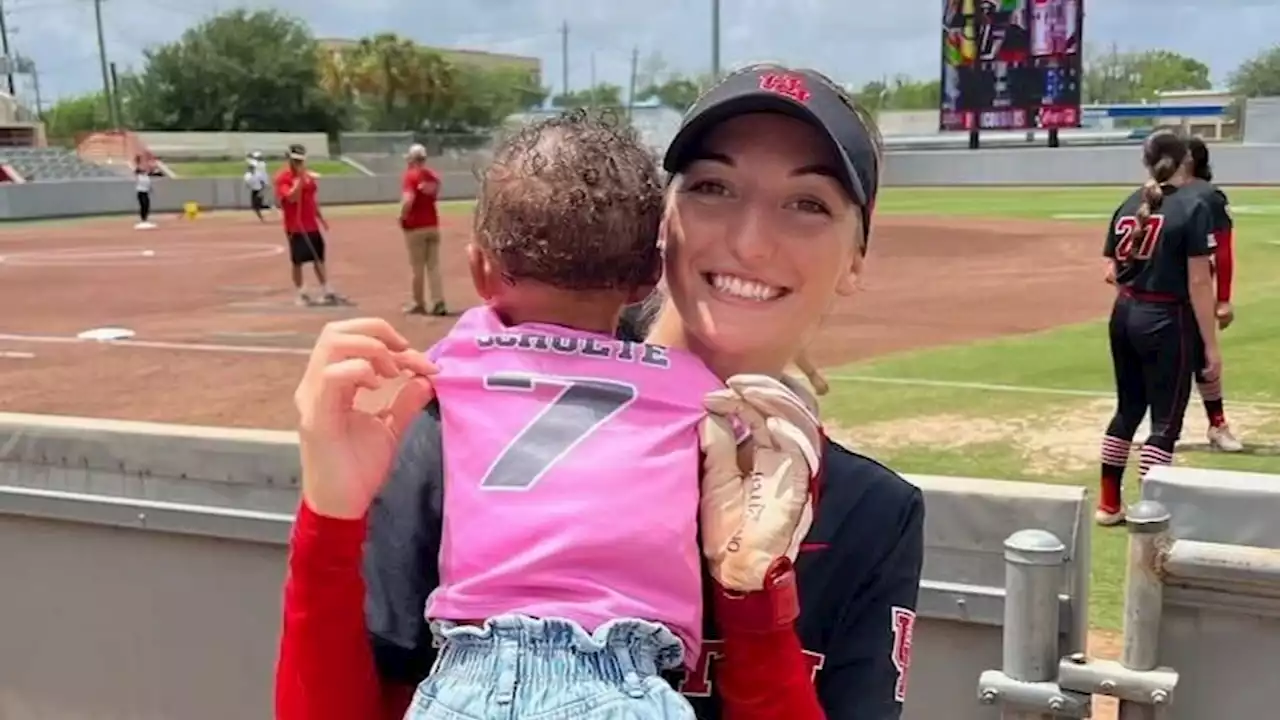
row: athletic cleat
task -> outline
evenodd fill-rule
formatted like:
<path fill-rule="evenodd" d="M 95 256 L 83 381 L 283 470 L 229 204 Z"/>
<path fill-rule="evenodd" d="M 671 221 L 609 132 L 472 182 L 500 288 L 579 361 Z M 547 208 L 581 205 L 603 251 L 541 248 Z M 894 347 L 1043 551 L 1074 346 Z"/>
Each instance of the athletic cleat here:
<path fill-rule="evenodd" d="M 304 293 L 298 293 L 295 303 L 299 306 L 308 307 L 312 305 L 312 300 L 308 294 Z"/>
<path fill-rule="evenodd" d="M 433 307 L 431 311 L 431 315 L 443 317 L 448 315 L 448 311 L 444 302 L 437 302 Z"/>
<path fill-rule="evenodd" d="M 1126 519 L 1125 513 L 1123 509 L 1111 510 L 1106 508 L 1100 507 L 1095 510 L 1095 520 L 1096 524 L 1102 527 L 1113 527 L 1124 523 Z"/>
<path fill-rule="evenodd" d="M 1223 424 L 1219 426 L 1213 426 L 1209 427 L 1206 433 L 1206 437 L 1210 446 L 1219 451 L 1229 453 L 1239 453 L 1244 450 L 1244 446 L 1234 435 L 1228 425 Z"/>
<path fill-rule="evenodd" d="M 402 310 L 405 315 L 416 316 L 423 316 L 428 315 L 428 311 L 424 305 L 413 303 L 411 303 L 404 306 Z"/>

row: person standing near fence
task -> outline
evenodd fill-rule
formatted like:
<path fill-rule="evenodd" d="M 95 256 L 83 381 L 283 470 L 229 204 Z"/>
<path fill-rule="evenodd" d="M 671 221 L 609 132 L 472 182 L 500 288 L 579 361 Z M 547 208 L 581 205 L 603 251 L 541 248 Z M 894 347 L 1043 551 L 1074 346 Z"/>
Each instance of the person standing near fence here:
<path fill-rule="evenodd" d="M 250 192 L 251 208 L 260 221 L 265 222 L 265 218 L 262 211 L 266 206 L 264 194 L 268 181 L 265 171 L 259 163 L 251 158 L 247 162 L 247 167 L 244 176 L 244 181 Z"/>
<path fill-rule="evenodd" d="M 1215 242 L 1210 211 L 1197 192 L 1186 185 L 1191 181 L 1191 160 L 1187 141 L 1172 131 L 1158 131 L 1144 143 L 1144 163 L 1151 177 L 1116 210 L 1108 233 L 1103 255 L 1110 260 L 1108 278 L 1118 290 L 1109 325 L 1110 346 L 1117 394 L 1117 409 L 1106 430 L 1101 445 L 1101 490 L 1095 521 L 1106 527 L 1124 522 L 1122 480 L 1131 451 L 1133 436 L 1150 409 L 1151 430 L 1140 451 L 1139 480 L 1155 465 L 1171 465 L 1191 390 L 1192 376 L 1199 368 L 1204 382 L 1217 382 L 1223 364 L 1217 339 L 1216 297 L 1211 265 Z"/>
<path fill-rule="evenodd" d="M 412 302 L 405 307 L 406 314 L 444 316 L 448 313 L 443 294 L 443 286 L 439 263 L 439 249 L 441 241 L 437 200 L 440 187 L 439 177 L 427 164 L 427 150 L 422 144 L 413 144 L 407 154 L 407 166 L 402 179 L 401 211 L 399 220 L 404 236 L 410 262 Z M 429 312 L 426 303 L 426 288 L 429 284 L 431 304 Z"/>
<path fill-rule="evenodd" d="M 1200 137 L 1191 137 L 1188 142 L 1192 166 L 1193 179 L 1188 183 L 1188 188 L 1200 194 L 1210 211 L 1216 245 L 1213 264 L 1218 300 L 1216 312 L 1219 330 L 1224 330 L 1234 322 L 1234 310 L 1231 302 L 1234 273 L 1234 226 L 1229 209 L 1229 201 L 1225 193 L 1213 183 L 1213 175 L 1208 147 Z M 1236 437 L 1227 421 L 1224 406 L 1222 378 L 1211 381 L 1205 379 L 1201 370 L 1197 368 L 1196 381 L 1209 426 L 1206 433 L 1207 440 L 1211 447 L 1223 452 L 1236 453 L 1244 451 L 1244 446 Z"/>
<path fill-rule="evenodd" d="M 135 225 L 135 229 L 142 230 L 155 228 L 155 224 L 150 222 L 152 179 L 149 168 L 141 156 L 136 156 L 134 161 L 135 187 L 139 212 L 139 222 Z"/>
<path fill-rule="evenodd" d="M 833 82 L 815 71 L 755 64 L 730 75 L 708 90 L 689 112 L 663 163 L 672 174 L 658 240 L 665 247 L 663 291 L 651 297 L 654 314 L 631 311 L 625 340 L 693 351 L 720 377 L 751 371 L 779 377 L 820 324 L 836 297 L 854 293 L 861 272 L 884 152 L 875 123 Z M 303 498 L 292 540 L 276 691 L 278 720 L 400 720 L 437 657 L 424 606 L 440 579 L 444 450 L 438 405 L 432 402 L 427 360 L 384 320 L 368 318 L 331 323 L 322 332 L 298 390 Z M 704 648 L 693 671 L 671 680 L 687 696 L 701 720 L 900 720 L 907 687 L 924 544 L 922 492 L 885 467 L 824 439 L 821 476 L 815 484 L 811 526 L 793 563 L 779 559 L 765 586 L 741 593 L 707 579 Z M 351 405 L 358 387 L 378 386 L 410 374 L 387 410 L 376 415 Z M 552 234 L 557 213 L 571 212 L 572 194 L 559 193 L 545 209 Z M 773 446 L 752 441 L 743 447 L 758 460 Z M 576 544 L 563 551 L 586 562 L 594 550 Z M 541 506 L 537 511 L 562 511 L 566 522 L 576 522 L 576 510 Z"/>
<path fill-rule="evenodd" d="M 289 145 L 287 155 L 288 163 L 275 177 L 275 190 L 288 240 L 292 281 L 297 293 L 298 305 L 310 305 L 313 301 L 304 288 L 303 265 L 312 264 L 316 278 L 321 287 L 321 302 L 332 304 L 338 301 L 328 282 L 325 265 L 326 251 L 322 228 L 327 231 L 329 227 L 320 210 L 317 199 L 317 184 L 315 176 L 306 168 L 306 148 L 299 144 Z"/>

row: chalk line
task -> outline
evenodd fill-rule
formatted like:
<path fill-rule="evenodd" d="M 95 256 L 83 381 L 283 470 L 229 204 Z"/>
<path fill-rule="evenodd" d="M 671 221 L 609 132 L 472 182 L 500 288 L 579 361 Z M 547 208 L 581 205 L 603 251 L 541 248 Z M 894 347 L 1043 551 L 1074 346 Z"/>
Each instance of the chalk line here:
<path fill-rule="evenodd" d="M 1064 388 L 1056 388 L 929 379 L 923 378 L 903 378 L 856 375 L 826 375 L 827 379 L 832 381 L 940 388 L 978 390 L 1032 394 L 1056 395 L 1093 398 L 1115 398 L 1115 392 Z M 1238 401 L 1228 397 L 1227 404 L 1232 405 L 1270 409 L 1280 409 L 1280 402 Z"/>
<path fill-rule="evenodd" d="M 113 340 L 109 341 L 87 340 L 69 336 L 33 335 L 0 333 L 0 341 L 5 341 L 21 343 L 80 345 L 103 345 L 130 348 L 204 352 L 214 352 L 268 355 L 272 354 L 305 356 L 310 354 L 310 349 L 244 345 L 235 345 L 137 340 Z"/>

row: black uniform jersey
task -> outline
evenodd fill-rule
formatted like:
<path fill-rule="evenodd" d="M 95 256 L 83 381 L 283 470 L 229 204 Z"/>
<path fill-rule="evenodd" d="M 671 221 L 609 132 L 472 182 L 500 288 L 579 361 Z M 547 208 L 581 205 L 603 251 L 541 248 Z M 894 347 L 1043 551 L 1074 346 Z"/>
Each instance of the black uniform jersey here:
<path fill-rule="evenodd" d="M 1184 185 L 1182 191 L 1192 191 L 1206 204 L 1210 212 L 1212 231 L 1217 233 L 1233 229 L 1233 221 L 1229 209 L 1229 200 L 1225 192 L 1211 182 L 1196 178 Z"/>
<path fill-rule="evenodd" d="M 819 697 L 828 720 L 896 720 L 901 714 L 923 555 L 923 503 L 921 491 L 878 463 L 829 442 L 825 446 L 820 493 L 813 524 L 795 564 L 801 608 L 796 630 L 812 666 Z M 442 529 L 443 478 L 441 429 L 438 408 L 432 406 L 415 419 L 402 444 L 391 476 L 370 511 L 365 555 L 366 617 L 379 673 L 387 681 L 416 686 L 429 672 L 436 655 L 424 610 L 427 597 L 440 581 L 437 561 Z M 691 701 L 700 720 L 719 720 L 721 713 L 715 685 L 715 661 L 720 645 L 708 602 L 703 653 L 692 671 L 672 681 Z"/>
<path fill-rule="evenodd" d="M 1115 263 L 1116 284 L 1137 292 L 1164 295 L 1184 299 L 1189 298 L 1187 258 L 1212 254 L 1215 244 L 1210 210 L 1197 191 L 1165 185 L 1163 202 L 1152 214 L 1145 227 L 1140 225 L 1136 216 L 1141 202 L 1141 191 L 1135 191 L 1114 214 L 1103 253 Z"/>

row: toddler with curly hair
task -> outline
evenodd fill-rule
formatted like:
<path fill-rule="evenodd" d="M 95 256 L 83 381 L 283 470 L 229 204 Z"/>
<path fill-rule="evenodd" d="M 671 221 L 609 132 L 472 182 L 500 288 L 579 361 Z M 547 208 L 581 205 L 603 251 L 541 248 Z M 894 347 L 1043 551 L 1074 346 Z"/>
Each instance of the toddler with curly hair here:
<path fill-rule="evenodd" d="M 443 649 L 432 673 L 420 686 L 408 718 L 553 717 L 693 718 L 693 710 L 660 674 L 698 659 L 702 637 L 702 572 L 698 542 L 700 428 L 714 426 L 729 444 L 734 443 L 723 422 L 705 423 L 704 397 L 725 385 L 689 351 L 614 339 L 622 307 L 646 297 L 660 276 L 658 239 L 665 193 L 655 160 L 632 131 L 580 112 L 528 125 L 501 143 L 482 179 L 472 243 L 467 248 L 470 272 L 482 304 L 468 311 L 429 355 L 441 370 L 433 379 L 442 419 L 445 481 L 439 582 L 425 609 Z"/>

